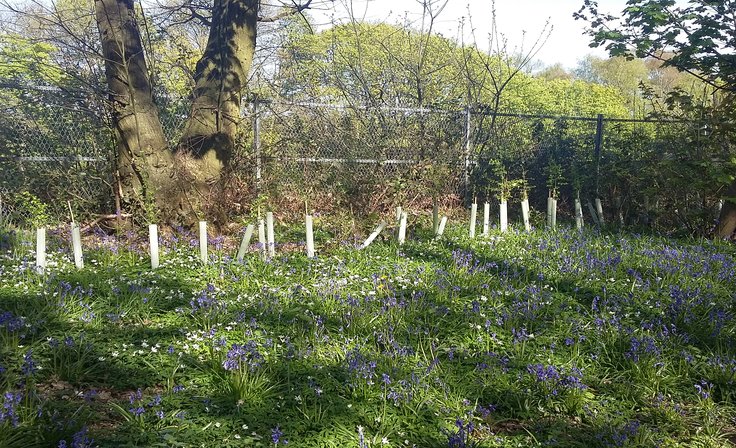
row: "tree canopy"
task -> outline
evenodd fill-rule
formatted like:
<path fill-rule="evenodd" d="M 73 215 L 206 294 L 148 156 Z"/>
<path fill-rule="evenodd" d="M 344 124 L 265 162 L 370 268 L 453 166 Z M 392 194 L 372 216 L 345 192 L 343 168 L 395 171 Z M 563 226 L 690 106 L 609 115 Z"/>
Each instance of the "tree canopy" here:
<path fill-rule="evenodd" d="M 672 67 L 695 76 L 711 88 L 711 92 L 698 102 L 693 101 L 692 95 L 677 89 L 670 94 L 668 101 L 671 109 L 678 109 L 690 114 L 689 119 L 699 119 L 713 134 L 712 142 L 731 152 L 736 134 L 736 113 L 733 106 L 736 96 L 736 0 L 689 0 L 685 6 L 673 0 L 629 0 L 620 15 L 616 16 L 602 12 L 595 0 L 584 0 L 583 7 L 575 14 L 576 18 L 588 21 L 591 26 L 589 33 L 592 38 L 591 46 L 605 46 L 611 56 L 623 56 L 627 58 L 646 57 L 661 61 L 663 67 Z M 722 237 L 730 237 L 736 229 L 736 156 L 732 156 L 731 160 L 724 161 L 731 173 L 729 186 L 723 191 L 724 203 L 715 233 Z"/>
<path fill-rule="evenodd" d="M 605 46 L 611 56 L 618 56 L 660 59 L 665 66 L 671 66 L 690 73 L 717 89 L 734 91 L 736 86 L 736 0 L 713 1 L 709 0 L 690 0 L 686 6 L 681 6 L 674 0 L 630 0 L 619 17 L 601 12 L 595 0 L 584 0 L 583 6 L 574 17 L 590 22 L 591 46 Z"/>

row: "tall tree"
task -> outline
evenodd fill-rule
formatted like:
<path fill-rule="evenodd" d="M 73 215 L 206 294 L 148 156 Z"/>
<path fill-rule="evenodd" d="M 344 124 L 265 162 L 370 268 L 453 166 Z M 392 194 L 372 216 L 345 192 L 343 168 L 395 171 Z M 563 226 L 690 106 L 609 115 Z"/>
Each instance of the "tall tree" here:
<path fill-rule="evenodd" d="M 209 36 L 205 50 L 195 69 L 191 111 L 181 139 L 174 152 L 169 150 L 153 99 L 137 12 L 133 0 L 95 0 L 95 13 L 101 39 L 114 122 L 118 136 L 118 173 L 123 201 L 136 208 L 154 207 L 170 220 L 191 222 L 221 186 L 234 150 L 240 119 L 241 99 L 255 51 L 258 20 L 276 20 L 276 18 L 259 18 L 260 0 L 214 0 L 210 17 L 204 19 L 209 27 Z M 301 11 L 309 6 L 312 0 L 308 0 L 285 10 L 281 15 Z"/>
<path fill-rule="evenodd" d="M 171 211 L 168 206 L 175 189 L 172 154 L 169 150 L 152 93 L 150 80 L 137 20 L 133 0 L 95 0 L 95 13 L 101 40 L 113 122 L 117 136 L 117 177 L 121 198 L 126 205 L 137 210 L 151 210 L 154 206 L 162 209 L 166 215 Z"/>
<path fill-rule="evenodd" d="M 733 52 L 736 47 L 736 0 L 690 0 L 686 6 L 679 6 L 675 0 L 629 0 L 619 17 L 601 12 L 595 0 L 584 0 L 582 7 L 574 16 L 590 23 L 591 46 L 605 46 L 611 56 L 650 58 L 662 61 L 663 67 L 673 67 L 693 75 L 711 87 L 714 100 L 709 111 L 710 118 L 709 123 L 716 137 L 716 141 L 732 154 L 734 137 L 736 130 L 736 118 L 733 106 L 736 98 L 736 57 Z M 736 164 L 731 167 L 732 174 L 728 187 L 724 189 L 724 200 L 715 234 L 722 238 L 730 238 L 736 230 Z"/>
<path fill-rule="evenodd" d="M 308 8 L 313 0 L 284 1 L 280 10 L 269 7 L 273 14 L 263 18 L 260 0 L 214 0 L 210 3 L 185 0 L 171 0 L 164 12 L 184 21 L 195 22 L 209 30 L 206 46 L 192 73 L 191 109 L 180 140 L 171 144 L 165 136 L 154 95 L 157 67 L 151 67 L 158 55 L 148 53 L 158 37 L 136 0 L 55 0 L 50 3 L 32 0 L 25 7 L 6 0 L 0 0 L 3 5 L 26 19 L 40 33 L 36 38 L 52 41 L 60 54 L 70 54 L 68 66 L 87 57 L 89 67 L 104 66 L 105 89 L 91 81 L 87 84 L 107 97 L 116 138 L 116 189 L 125 208 L 150 220 L 154 211 L 164 219 L 181 222 L 192 222 L 206 209 L 205 204 L 216 202 L 212 196 L 221 190 L 235 146 L 240 120 L 241 101 L 255 53 L 258 22 L 272 22 Z M 87 22 L 98 30 L 99 40 L 87 33 Z M 78 12 L 94 10 L 91 15 Z M 89 78 L 94 80 L 95 68 Z"/>
<path fill-rule="evenodd" d="M 241 99 L 255 50 L 259 0 L 215 0 L 208 41 L 202 58 L 198 61 L 194 75 L 195 83 L 191 112 L 177 151 L 177 172 L 194 188 L 195 198 L 206 196 L 211 183 L 217 180 L 227 166 L 233 152 L 240 119 Z"/>
<path fill-rule="evenodd" d="M 579 61 L 575 73 L 577 77 L 586 81 L 611 86 L 616 88 L 624 94 L 629 102 L 629 107 L 634 111 L 636 111 L 637 100 L 639 96 L 639 84 L 648 82 L 648 71 L 643 59 L 628 59 L 624 57 L 614 57 L 605 59 L 590 55 Z"/>

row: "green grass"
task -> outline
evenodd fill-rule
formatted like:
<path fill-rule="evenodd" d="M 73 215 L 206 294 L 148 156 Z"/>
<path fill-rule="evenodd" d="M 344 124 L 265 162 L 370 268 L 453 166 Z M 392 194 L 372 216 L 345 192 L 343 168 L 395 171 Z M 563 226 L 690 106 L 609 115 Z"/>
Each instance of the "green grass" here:
<path fill-rule="evenodd" d="M 334 245 L 312 260 L 300 252 L 282 253 L 267 263 L 252 252 L 241 265 L 230 260 L 235 254 L 210 248 L 211 262 L 203 267 L 185 234 L 163 242 L 162 267 L 151 273 L 144 247 L 109 238 L 85 254 L 85 269 L 76 271 L 64 243 L 51 237 L 50 265 L 43 275 L 36 273 L 30 246 L 16 245 L 0 261 L 0 446 L 232 446 L 273 447 L 276 433 L 292 447 L 324 447 L 731 446 L 735 437 L 736 359 L 734 303 L 736 296 L 736 250 L 729 244 L 648 236 L 571 231 L 494 234 L 489 238 L 466 239 L 464 229 L 455 228 L 440 242 L 419 230 L 403 248 L 380 240 L 364 251 Z"/>

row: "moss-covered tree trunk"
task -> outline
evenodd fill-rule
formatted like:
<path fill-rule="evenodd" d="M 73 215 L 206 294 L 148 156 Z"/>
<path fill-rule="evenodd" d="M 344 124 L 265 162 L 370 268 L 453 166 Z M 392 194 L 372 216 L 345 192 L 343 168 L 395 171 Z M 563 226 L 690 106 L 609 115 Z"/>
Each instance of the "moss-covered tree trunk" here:
<path fill-rule="evenodd" d="M 169 150 L 154 102 L 141 40 L 136 19 L 133 0 L 95 0 L 95 12 L 105 60 L 106 77 L 117 144 L 117 174 L 120 184 L 122 205 L 144 219 L 151 218 L 141 214 L 155 210 L 167 214 L 169 202 L 167 198 L 174 194 L 176 187 L 172 177 L 173 157 Z"/>
<path fill-rule="evenodd" d="M 187 206 L 201 211 L 208 201 L 218 201 L 217 194 L 222 186 L 235 148 L 236 137 L 240 121 L 242 92 L 246 84 L 255 49 L 259 0 L 215 0 L 210 31 L 204 54 L 197 64 L 195 72 L 195 86 L 190 117 L 186 125 L 176 156 L 177 173 L 186 186 Z"/>

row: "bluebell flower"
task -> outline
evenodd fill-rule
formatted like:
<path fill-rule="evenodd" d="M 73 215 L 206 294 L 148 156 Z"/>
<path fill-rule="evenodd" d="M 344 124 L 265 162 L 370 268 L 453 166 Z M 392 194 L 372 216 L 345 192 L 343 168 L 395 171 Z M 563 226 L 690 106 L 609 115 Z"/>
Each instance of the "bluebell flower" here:
<path fill-rule="evenodd" d="M 713 385 L 704 380 L 701 380 L 700 383 L 696 383 L 694 386 L 697 391 L 699 396 L 706 401 L 710 397 L 710 393 Z"/>
<path fill-rule="evenodd" d="M 10 422 L 11 426 L 16 427 L 19 423 L 19 417 L 17 414 L 16 408 L 20 403 L 23 397 L 22 393 L 9 391 L 3 394 L 2 406 L 0 409 L 0 423 L 8 421 Z"/>
<path fill-rule="evenodd" d="M 276 427 L 272 429 L 271 434 L 271 439 L 275 446 L 276 445 L 281 444 L 285 445 L 288 444 L 288 440 L 287 440 L 283 438 L 284 435 L 279 426 L 277 425 Z"/>
<path fill-rule="evenodd" d="M 22 374 L 27 377 L 33 375 L 38 369 L 37 365 L 34 360 L 32 356 L 32 350 L 30 349 L 23 355 L 23 364 L 21 368 Z"/>

